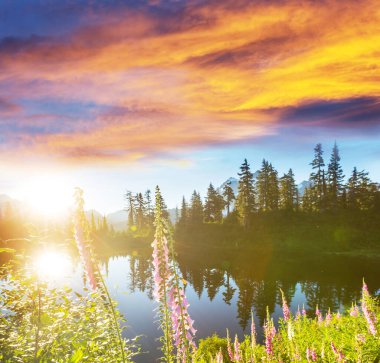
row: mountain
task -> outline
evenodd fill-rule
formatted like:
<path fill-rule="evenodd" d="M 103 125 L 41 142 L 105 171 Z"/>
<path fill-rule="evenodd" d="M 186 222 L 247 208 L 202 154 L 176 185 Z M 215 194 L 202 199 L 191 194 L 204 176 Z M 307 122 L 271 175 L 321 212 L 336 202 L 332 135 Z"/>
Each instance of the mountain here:
<path fill-rule="evenodd" d="M 306 188 L 309 188 L 311 184 L 310 181 L 302 181 L 299 185 L 298 183 L 297 190 L 298 188 L 299 197 L 302 197 L 304 194 Z"/>

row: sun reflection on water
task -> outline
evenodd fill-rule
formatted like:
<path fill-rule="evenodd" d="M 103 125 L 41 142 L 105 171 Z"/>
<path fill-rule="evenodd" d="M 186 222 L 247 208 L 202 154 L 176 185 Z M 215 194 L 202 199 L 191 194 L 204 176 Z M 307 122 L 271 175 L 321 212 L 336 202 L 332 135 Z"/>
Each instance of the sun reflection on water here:
<path fill-rule="evenodd" d="M 47 250 L 42 252 L 36 256 L 33 260 L 33 266 L 39 277 L 47 281 L 63 279 L 69 275 L 72 269 L 72 263 L 70 258 L 68 254 L 62 251 Z"/>

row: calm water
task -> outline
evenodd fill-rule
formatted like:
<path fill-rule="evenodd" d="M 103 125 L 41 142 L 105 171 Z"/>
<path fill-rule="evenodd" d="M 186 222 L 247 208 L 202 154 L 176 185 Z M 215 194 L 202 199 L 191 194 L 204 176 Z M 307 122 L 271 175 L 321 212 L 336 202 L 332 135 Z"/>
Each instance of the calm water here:
<path fill-rule="evenodd" d="M 267 305 L 276 322 L 281 313 L 281 300 L 280 287 L 284 292 L 293 312 L 300 306 L 304 305 L 310 315 L 314 314 L 316 303 L 324 313 L 330 307 L 333 311 L 342 310 L 360 299 L 361 284 L 364 276 L 372 293 L 380 293 L 380 278 L 379 273 L 380 261 L 338 257 L 306 258 L 300 255 L 292 256 L 275 255 L 269 251 L 261 254 L 251 254 L 244 251 L 178 251 L 178 263 L 184 279 L 187 281 L 186 292 L 190 305 L 189 311 L 194 320 L 198 339 L 215 333 L 225 337 L 227 327 L 232 335 L 237 334 L 241 337 L 249 332 L 251 311 L 253 311 L 259 336 L 262 340 L 262 327 Z M 126 316 L 128 322 L 127 337 L 142 335 L 140 342 L 145 353 L 136 358 L 136 362 L 154 362 L 159 356 L 157 339 L 160 335 L 154 310 L 157 305 L 152 299 L 153 284 L 150 251 L 131 251 L 126 255 L 120 256 L 102 257 L 101 264 L 111 295 L 118 301 L 121 312 Z M 80 268 L 75 268 L 69 280 L 80 291 L 82 282 Z"/>

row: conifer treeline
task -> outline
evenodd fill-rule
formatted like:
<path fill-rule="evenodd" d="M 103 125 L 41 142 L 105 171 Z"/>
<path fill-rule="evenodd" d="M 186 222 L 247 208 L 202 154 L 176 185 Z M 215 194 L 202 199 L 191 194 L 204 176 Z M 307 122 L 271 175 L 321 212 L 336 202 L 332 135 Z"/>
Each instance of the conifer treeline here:
<path fill-rule="evenodd" d="M 300 195 L 295 181 L 295 177 L 292 169 L 280 177 L 271 162 L 264 159 L 256 176 L 251 171 L 250 166 L 246 158 L 240 167 L 237 196 L 234 192 L 229 181 L 219 190 L 210 182 L 204 202 L 199 192 L 195 190 L 192 194 L 189 202 L 183 197 L 180 210 L 176 209 L 175 222 L 181 227 L 205 223 L 222 223 L 225 219 L 238 220 L 245 228 L 249 227 L 255 214 L 264 213 L 280 210 L 292 212 L 298 211 L 307 212 L 319 212 L 336 211 L 344 209 L 355 210 L 372 210 L 380 205 L 380 196 L 379 185 L 371 181 L 366 171 L 360 171 L 355 167 L 346 183 L 340 161 L 341 161 L 337 144 L 335 142 L 327 168 L 324 159 L 322 145 L 318 143 L 314 149 L 314 157 L 310 164 L 311 172 L 307 186 L 304 191 L 303 195 Z M 138 230 L 149 229 L 153 228 L 154 210 L 150 189 L 143 194 L 127 191 L 125 195 L 129 229 Z M 161 208 L 166 219 L 170 218 L 164 199 Z"/>
<path fill-rule="evenodd" d="M 255 179 L 246 158 L 240 168 L 238 187 L 238 194 L 234 195 L 230 182 L 225 184 L 223 190 L 218 190 L 210 183 L 203 207 L 200 192 L 194 191 L 188 204 L 183 197 L 181 210 L 182 212 L 178 222 L 178 226 L 192 225 L 204 222 L 214 222 L 219 223 L 232 214 L 239 219 L 240 223 L 245 227 L 249 227 L 253 216 L 257 213 L 261 213 L 279 210 L 313 212 L 336 211 L 340 209 L 361 210 L 372 210 L 379 205 L 379 185 L 371 181 L 366 171 L 360 171 L 355 167 L 345 184 L 338 147 L 336 142 L 333 147 L 331 156 L 326 170 L 321 143 L 314 147 L 314 158 L 310 164 L 312 169 L 308 184 L 302 196 L 300 196 L 295 181 L 293 170 L 291 169 L 281 177 L 271 163 L 264 159 L 258 174 Z"/>

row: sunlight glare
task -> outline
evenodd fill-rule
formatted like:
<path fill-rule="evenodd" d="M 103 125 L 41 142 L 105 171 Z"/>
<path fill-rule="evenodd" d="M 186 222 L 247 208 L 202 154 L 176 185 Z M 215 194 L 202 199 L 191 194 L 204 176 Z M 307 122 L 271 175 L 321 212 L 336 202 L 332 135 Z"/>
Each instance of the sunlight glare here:
<path fill-rule="evenodd" d="M 53 280 L 65 277 L 69 274 L 71 267 L 71 261 L 69 257 L 66 253 L 59 251 L 45 251 L 35 257 L 33 264 L 35 270 L 39 276 L 41 278 L 45 280 Z"/>
<path fill-rule="evenodd" d="M 27 203 L 33 212 L 48 217 L 61 217 L 67 212 L 72 202 L 73 187 L 70 184 L 64 177 L 56 175 L 44 175 L 31 179 L 25 186 L 24 193 Z"/>

